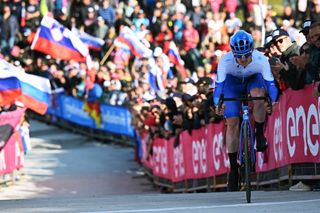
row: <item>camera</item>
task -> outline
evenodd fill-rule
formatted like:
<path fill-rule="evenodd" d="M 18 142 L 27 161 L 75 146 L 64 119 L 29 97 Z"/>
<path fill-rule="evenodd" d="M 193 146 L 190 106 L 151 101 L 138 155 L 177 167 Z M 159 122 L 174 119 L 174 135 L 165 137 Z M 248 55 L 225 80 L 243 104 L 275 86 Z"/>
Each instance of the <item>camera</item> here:
<path fill-rule="evenodd" d="M 278 64 L 279 62 L 280 64 L 280 59 L 276 57 L 273 57 L 269 59 L 269 61 L 270 65 L 274 66 Z"/>

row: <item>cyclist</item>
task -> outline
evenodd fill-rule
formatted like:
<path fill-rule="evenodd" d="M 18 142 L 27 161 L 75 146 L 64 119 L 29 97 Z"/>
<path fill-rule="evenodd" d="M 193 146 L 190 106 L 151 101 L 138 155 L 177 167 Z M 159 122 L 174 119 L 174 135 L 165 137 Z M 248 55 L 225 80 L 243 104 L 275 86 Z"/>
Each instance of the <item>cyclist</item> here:
<path fill-rule="evenodd" d="M 225 98 L 240 98 L 245 93 L 250 93 L 252 97 L 261 97 L 265 96 L 266 90 L 270 95 L 273 103 L 276 101 L 278 93 L 270 67 L 268 60 L 262 53 L 254 49 L 254 41 L 252 36 L 245 31 L 239 30 L 231 37 L 230 42 L 231 50 L 222 57 L 218 64 L 216 86 L 214 94 L 214 103 L 217 107 L 220 96 L 223 92 Z M 239 143 L 239 130 L 238 132 L 240 121 L 240 101 L 229 101 L 224 104 L 222 110 L 217 110 L 217 114 L 223 115 L 226 119 L 226 142 L 231 170 L 228 175 L 228 191 L 238 191 L 238 171 L 237 154 Z M 256 148 L 258 152 L 262 152 L 266 150 L 267 144 L 264 134 L 264 125 L 266 112 L 272 109 L 267 108 L 263 100 L 253 101 L 253 114 L 255 121 L 255 135 L 257 143 Z"/>

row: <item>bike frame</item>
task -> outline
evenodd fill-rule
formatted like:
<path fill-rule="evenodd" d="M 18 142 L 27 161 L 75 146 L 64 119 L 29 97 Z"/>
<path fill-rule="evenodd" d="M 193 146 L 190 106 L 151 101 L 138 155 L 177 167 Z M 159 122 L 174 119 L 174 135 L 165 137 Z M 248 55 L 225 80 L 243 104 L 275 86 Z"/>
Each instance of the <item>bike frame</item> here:
<path fill-rule="evenodd" d="M 239 153 L 242 153 L 243 143 L 242 138 L 243 140 L 243 132 L 248 132 L 248 127 L 249 129 L 249 136 L 251 139 L 251 158 L 253 163 L 255 163 L 255 154 L 254 150 L 255 138 L 252 136 L 254 136 L 252 132 L 252 126 L 250 122 L 249 114 L 249 110 L 248 103 L 242 103 L 242 108 L 243 112 L 242 121 L 240 129 L 240 135 L 239 146 L 240 148 Z M 239 159 L 242 164 L 243 162 L 242 155 L 240 155 Z M 242 131 L 245 129 L 247 131 Z M 246 125 L 248 126 L 245 126 Z"/>
<path fill-rule="evenodd" d="M 251 182 L 250 178 L 251 172 L 251 167 L 252 163 L 255 163 L 254 137 L 253 136 L 252 127 L 250 121 L 248 102 L 250 101 L 259 100 L 266 100 L 269 106 L 272 106 L 271 99 L 268 93 L 267 93 L 265 97 L 251 97 L 247 94 L 240 98 L 224 98 L 224 94 L 221 94 L 218 106 L 220 110 L 224 101 L 240 101 L 242 106 L 243 114 L 242 118 L 243 118 L 240 129 L 239 152 L 241 165 L 245 166 L 246 195 L 246 199 L 249 204 L 251 201 Z M 251 157 L 252 161 L 250 160 L 249 155 L 249 138 L 251 138 Z M 243 139 L 244 141 L 244 152 L 245 160 L 243 160 Z"/>

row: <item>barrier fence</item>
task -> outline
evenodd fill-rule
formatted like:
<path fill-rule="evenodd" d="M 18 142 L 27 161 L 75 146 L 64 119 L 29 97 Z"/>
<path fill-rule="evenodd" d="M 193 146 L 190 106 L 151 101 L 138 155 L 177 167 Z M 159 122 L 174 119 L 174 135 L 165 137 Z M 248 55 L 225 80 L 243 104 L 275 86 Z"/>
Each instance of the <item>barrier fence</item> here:
<path fill-rule="evenodd" d="M 90 129 L 99 130 L 115 134 L 128 136 L 129 137 L 133 137 L 134 130 L 131 125 L 131 115 L 129 111 L 126 107 L 119 106 L 115 106 L 104 104 L 100 104 L 100 111 L 101 121 L 100 126 L 97 125 L 95 119 L 90 116 L 88 112 L 84 111 L 85 103 L 84 101 L 70 96 L 65 95 L 62 93 L 56 93 L 50 98 L 52 99 L 47 111 L 47 114 L 52 115 L 64 120 L 69 121 L 76 124 L 90 128 Z"/>
<path fill-rule="evenodd" d="M 265 132 L 269 146 L 266 152 L 257 154 L 256 171 L 254 185 L 261 186 L 286 180 L 290 184 L 292 180 L 303 179 L 320 179 L 320 171 L 319 135 L 320 127 L 320 98 L 312 97 L 314 86 L 310 85 L 299 91 L 288 90 L 284 92 L 279 101 L 275 106 L 273 114 L 267 118 L 267 124 Z M 221 187 L 225 187 L 226 175 L 229 170 L 229 161 L 224 142 L 224 123 L 215 124 L 209 124 L 199 130 L 193 130 L 191 136 L 187 131 L 180 133 L 180 143 L 174 146 L 173 138 L 169 140 L 158 138 L 151 142 L 146 133 L 140 135 L 140 139 L 137 143 L 142 163 L 155 184 L 165 186 L 174 191 L 191 191 L 199 189 L 207 189 L 214 190 Z M 49 117 L 43 117 L 46 121 L 88 134 L 94 137 L 115 135 L 124 136 L 126 141 L 129 137 L 133 146 L 132 140 L 136 136 L 131 124 L 131 116 L 129 111 L 126 107 L 113 106 L 101 104 L 101 125 L 97 126 L 95 121 L 84 109 L 84 101 L 59 93 L 53 96 L 47 113 Z M 16 130 L 5 145 L 0 149 L 0 175 L 10 173 L 23 166 L 23 152 L 21 135 Z M 16 128 L 25 110 L 16 110 L 16 111 L 0 114 L 0 125 L 9 124 Z M 150 143 L 152 144 L 152 154 L 147 150 Z"/>
<path fill-rule="evenodd" d="M 319 167 L 320 159 L 319 137 L 320 123 L 320 98 L 312 97 L 314 86 L 309 84 L 305 89 L 297 91 L 289 90 L 284 93 L 274 107 L 274 111 L 271 116 L 268 116 L 265 132 L 269 147 L 265 153 L 257 153 L 256 160 L 256 178 L 255 185 L 262 185 L 283 180 L 304 179 L 320 179 L 320 171 Z M 220 176 L 226 175 L 229 170 L 229 161 L 224 142 L 224 125 L 222 122 L 218 124 L 209 124 L 202 128 L 197 130 L 193 130 L 191 136 L 186 130 L 180 134 L 180 144 L 174 148 L 174 139 L 165 140 L 167 139 L 157 138 L 151 142 L 146 134 L 141 134 L 142 162 L 151 176 L 155 179 L 156 184 L 166 186 L 175 190 L 194 190 L 197 188 L 215 188 L 220 184 L 214 181 Z M 148 150 L 148 144 L 152 144 L 152 155 Z M 276 170 L 277 175 L 265 178 L 270 174 Z M 175 184 L 181 182 L 185 184 L 180 184 L 180 188 L 176 188 Z M 309 171 L 303 171 L 302 162 Z M 222 182 L 226 182 L 225 176 Z"/>
<path fill-rule="evenodd" d="M 24 115 L 25 109 L 18 109 L 20 110 L 13 111 L 0 114 L 0 126 L 5 125 L 10 125 L 14 130 L 7 141 L 1 141 L 0 152 L 0 175 L 8 174 L 18 170 L 23 167 L 24 157 L 24 151 L 22 138 L 19 132 L 19 125 L 23 115 Z M 2 134 L 7 134 L 6 132 Z"/>

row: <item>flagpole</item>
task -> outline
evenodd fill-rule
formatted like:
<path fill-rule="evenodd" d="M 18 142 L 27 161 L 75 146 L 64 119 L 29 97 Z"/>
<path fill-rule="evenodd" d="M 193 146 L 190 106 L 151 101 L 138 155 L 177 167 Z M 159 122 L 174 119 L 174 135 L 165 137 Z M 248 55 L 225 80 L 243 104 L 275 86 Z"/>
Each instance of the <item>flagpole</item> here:
<path fill-rule="evenodd" d="M 112 45 L 108 50 L 100 62 L 100 66 L 102 66 L 110 55 L 115 46 L 113 43 Z"/>

